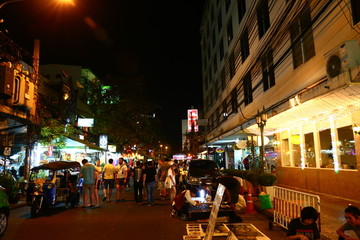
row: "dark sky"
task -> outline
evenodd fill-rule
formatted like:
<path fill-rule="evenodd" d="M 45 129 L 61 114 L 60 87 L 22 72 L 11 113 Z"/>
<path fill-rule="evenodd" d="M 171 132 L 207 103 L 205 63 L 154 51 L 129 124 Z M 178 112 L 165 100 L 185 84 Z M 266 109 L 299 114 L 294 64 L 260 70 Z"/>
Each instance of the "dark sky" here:
<path fill-rule="evenodd" d="M 200 37 L 200 22 L 204 0 L 186 0 L 180 1 L 158 0 L 154 1 L 144 0 L 77 0 L 75 7 L 54 5 L 52 0 L 28 0 L 9 4 L 0 9 L 0 15 L 6 22 L 2 24 L 9 32 L 14 41 L 31 53 L 34 39 L 40 39 L 40 64 L 46 64 L 50 63 L 78 65 L 89 68 L 102 80 L 108 75 L 132 78 L 144 78 L 154 100 L 164 110 L 159 114 L 170 138 L 180 144 L 181 119 L 186 119 L 186 110 L 192 106 L 201 109 L 202 95 Z"/>

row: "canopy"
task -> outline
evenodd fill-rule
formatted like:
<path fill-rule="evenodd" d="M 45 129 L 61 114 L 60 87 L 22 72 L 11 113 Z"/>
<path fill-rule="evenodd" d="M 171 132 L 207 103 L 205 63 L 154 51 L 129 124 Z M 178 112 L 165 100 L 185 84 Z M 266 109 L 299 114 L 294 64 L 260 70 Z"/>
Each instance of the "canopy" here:
<path fill-rule="evenodd" d="M 46 163 L 48 164 L 43 164 L 39 166 L 34 167 L 30 170 L 37 171 L 35 170 L 47 169 L 55 171 L 59 170 L 66 169 L 80 168 L 81 166 L 79 162 L 73 161 L 53 161 L 55 162 Z"/>

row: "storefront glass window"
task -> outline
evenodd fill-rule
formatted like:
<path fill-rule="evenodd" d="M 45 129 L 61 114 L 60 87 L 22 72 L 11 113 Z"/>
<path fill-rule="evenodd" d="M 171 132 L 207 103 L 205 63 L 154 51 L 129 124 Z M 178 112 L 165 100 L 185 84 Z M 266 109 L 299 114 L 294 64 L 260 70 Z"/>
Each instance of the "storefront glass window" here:
<path fill-rule="evenodd" d="M 333 153 L 331 141 L 330 129 L 327 129 L 319 132 L 320 138 L 320 147 L 321 161 L 320 159 L 321 168 L 332 168 L 334 167 L 333 162 Z"/>
<path fill-rule="evenodd" d="M 282 165 L 285 166 L 291 166 L 290 161 L 289 144 L 289 140 L 287 137 L 286 139 L 282 139 L 282 149 L 281 147 L 282 151 L 282 162 L 283 160 Z"/>
<path fill-rule="evenodd" d="M 292 135 L 291 137 L 291 141 L 293 153 L 294 165 L 296 167 L 300 167 L 301 165 L 301 154 L 300 141 L 300 137 L 297 133 L 297 135 Z"/>
<path fill-rule="evenodd" d="M 345 126 L 347 127 L 338 128 L 338 133 L 340 160 L 340 165 L 342 169 L 357 169 L 356 162 L 356 155 L 355 151 L 354 140 L 353 131 L 351 126 Z"/>
<path fill-rule="evenodd" d="M 314 146 L 314 137 L 313 133 L 308 133 L 304 135 L 305 139 L 305 166 L 308 167 L 316 167 L 315 151 Z"/>

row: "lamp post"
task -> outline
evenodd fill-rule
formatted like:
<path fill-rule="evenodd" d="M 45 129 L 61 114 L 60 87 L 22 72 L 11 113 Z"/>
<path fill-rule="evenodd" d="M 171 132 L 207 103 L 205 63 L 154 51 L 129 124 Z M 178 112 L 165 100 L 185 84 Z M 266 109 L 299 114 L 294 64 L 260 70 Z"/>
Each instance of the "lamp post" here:
<path fill-rule="evenodd" d="M 260 160 L 261 162 L 260 167 L 264 166 L 263 165 L 262 163 L 263 163 L 265 159 L 264 152 L 265 147 L 264 146 L 264 126 L 265 126 L 267 121 L 267 117 L 268 117 L 264 106 L 263 109 L 261 112 L 257 111 L 256 120 L 256 122 L 260 130 L 261 141 L 260 154 Z M 263 169 L 260 169 L 260 171 L 263 171 Z"/>

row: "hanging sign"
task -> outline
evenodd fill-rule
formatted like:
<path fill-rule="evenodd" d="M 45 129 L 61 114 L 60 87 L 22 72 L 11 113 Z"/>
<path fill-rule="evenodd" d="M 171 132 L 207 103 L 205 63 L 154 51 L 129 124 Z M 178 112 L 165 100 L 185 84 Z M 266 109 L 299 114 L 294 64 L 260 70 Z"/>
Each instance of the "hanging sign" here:
<path fill-rule="evenodd" d="M 102 134 L 101 136 L 100 134 L 99 141 L 99 147 L 105 149 L 107 149 L 108 143 L 108 136 L 104 134 Z"/>
<path fill-rule="evenodd" d="M 188 112 L 188 132 L 193 132 L 191 131 L 198 132 L 199 128 L 197 124 L 198 116 L 198 110 L 196 109 L 189 109 Z"/>
<path fill-rule="evenodd" d="M 4 150 L 4 156 L 10 156 L 11 154 L 11 148 L 9 147 L 5 147 Z"/>
<path fill-rule="evenodd" d="M 222 147 L 218 147 L 217 149 L 216 147 L 216 152 L 218 153 L 222 153 L 226 150 Z"/>

